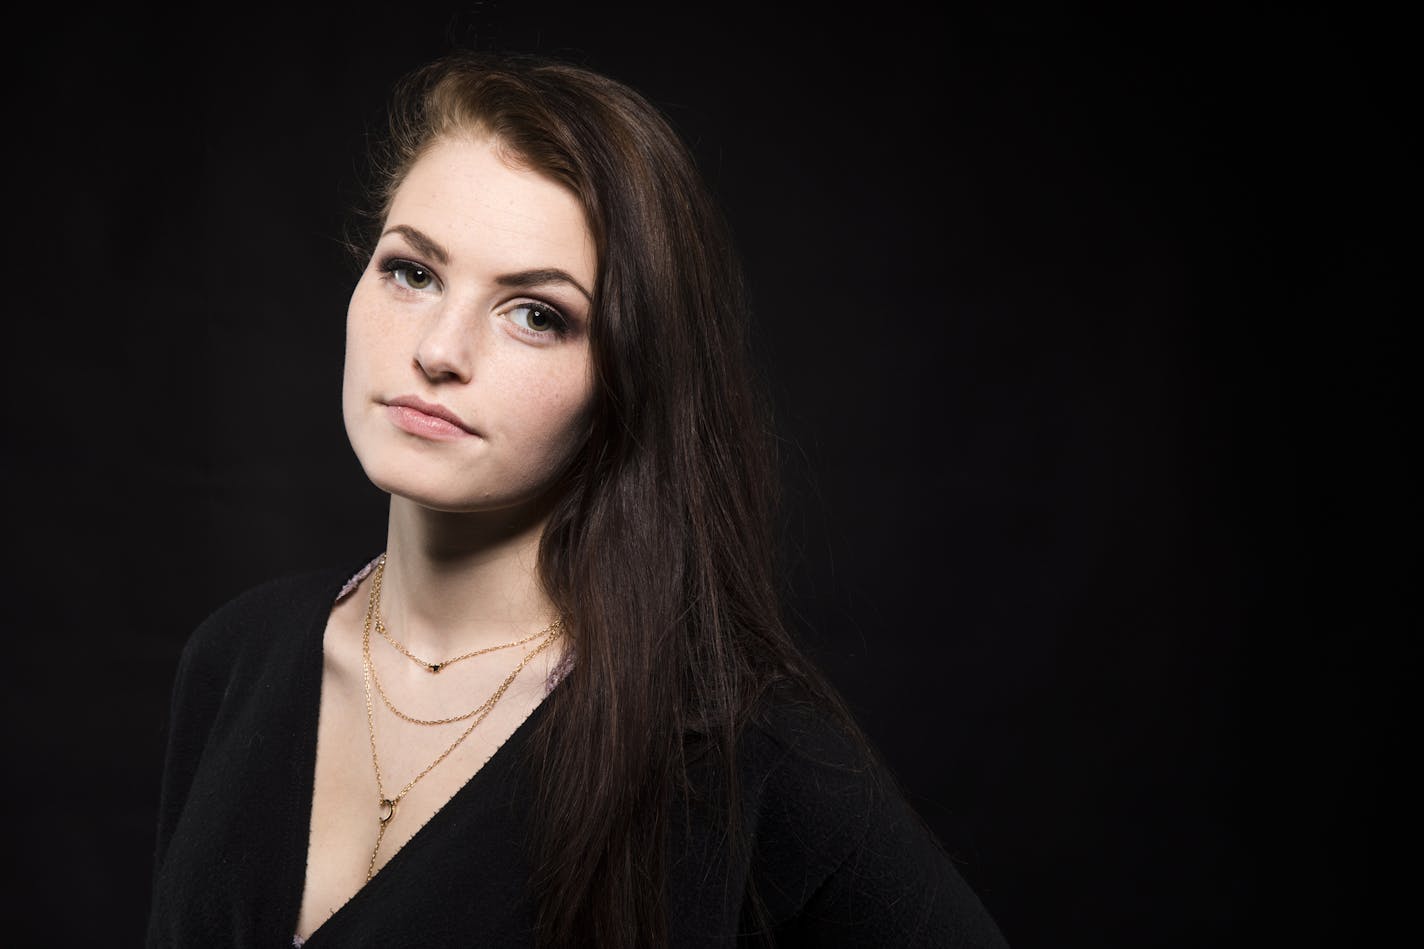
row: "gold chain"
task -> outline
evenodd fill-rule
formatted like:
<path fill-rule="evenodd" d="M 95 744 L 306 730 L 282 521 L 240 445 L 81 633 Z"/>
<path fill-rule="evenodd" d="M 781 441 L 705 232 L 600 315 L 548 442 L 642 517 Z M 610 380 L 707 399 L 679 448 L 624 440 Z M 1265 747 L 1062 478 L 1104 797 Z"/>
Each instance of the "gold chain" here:
<path fill-rule="evenodd" d="M 376 692 L 389 711 L 399 718 L 416 725 L 431 726 L 450 724 L 469 719 L 492 708 L 514 677 L 531 661 L 553 643 L 562 628 L 562 622 L 558 620 L 540 633 L 546 637 L 544 641 L 524 656 L 514 670 L 492 696 L 479 706 L 463 714 L 442 719 L 426 720 L 415 717 L 397 708 L 382 685 L 373 662 L 370 663 L 370 673 Z M 363 659 L 369 663 L 369 649 L 364 647 Z"/>
<path fill-rule="evenodd" d="M 444 668 L 460 661 L 500 650 L 522 645 L 549 633 L 553 627 L 560 624 L 561 620 L 556 619 L 553 624 L 540 631 L 513 642 L 487 647 L 470 652 L 438 662 L 431 662 L 420 658 L 411 653 L 403 644 L 395 640 L 378 614 L 374 620 L 376 631 L 391 645 L 410 659 L 432 673 L 437 673 Z"/>
<path fill-rule="evenodd" d="M 474 730 L 484 719 L 527 663 L 549 646 L 561 632 L 562 624 L 557 622 L 548 628 L 545 641 L 527 655 L 506 678 L 487 702 L 465 717 L 476 716 L 458 738 L 393 796 L 387 798 L 377 751 L 371 686 L 374 676 L 369 647 L 373 616 L 378 615 L 381 583 L 386 558 L 383 552 L 374 571 L 363 632 L 363 685 L 372 758 L 378 793 L 378 834 L 368 866 L 367 882 L 373 877 L 382 840 L 388 823 L 394 818 L 398 804 L 416 783 L 450 755 Z"/>

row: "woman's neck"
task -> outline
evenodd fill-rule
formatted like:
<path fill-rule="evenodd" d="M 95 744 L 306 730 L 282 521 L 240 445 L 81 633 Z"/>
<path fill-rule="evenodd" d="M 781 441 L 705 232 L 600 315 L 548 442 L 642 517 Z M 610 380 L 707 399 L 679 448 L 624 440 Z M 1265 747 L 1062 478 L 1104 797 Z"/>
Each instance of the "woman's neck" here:
<path fill-rule="evenodd" d="M 554 620 L 557 614 L 539 582 L 537 569 L 538 547 L 548 512 L 513 511 L 471 514 L 434 511 L 395 495 L 391 503 L 380 614 L 394 636 L 422 655 L 448 655 L 505 642 L 534 633 Z"/>

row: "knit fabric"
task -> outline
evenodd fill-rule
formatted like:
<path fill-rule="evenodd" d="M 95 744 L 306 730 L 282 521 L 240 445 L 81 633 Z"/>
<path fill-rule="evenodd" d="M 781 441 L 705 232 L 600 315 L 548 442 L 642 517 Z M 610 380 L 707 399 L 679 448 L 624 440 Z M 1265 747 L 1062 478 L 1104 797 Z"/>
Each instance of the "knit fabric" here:
<path fill-rule="evenodd" d="M 737 776 L 743 805 L 737 847 L 730 846 L 716 806 L 719 782 L 711 771 L 691 776 L 699 792 L 679 801 L 669 826 L 667 896 L 671 946 L 777 945 L 783 946 L 1003 947 L 1004 939 L 980 901 L 891 781 L 810 700 L 778 692 L 739 743 Z M 184 647 L 174 686 L 161 797 L 147 947 L 291 947 L 305 880 L 321 688 L 323 634 L 334 601 L 350 591 L 373 563 L 364 558 L 350 566 L 272 580 L 226 603 L 202 623 Z M 530 860 L 532 775 L 523 758 L 548 702 L 542 702 L 468 782 L 376 874 L 308 938 L 302 948 L 532 946 L 534 917 Z M 752 915 L 753 894 L 765 912 Z M 771 932 L 752 932 L 759 918 Z"/>

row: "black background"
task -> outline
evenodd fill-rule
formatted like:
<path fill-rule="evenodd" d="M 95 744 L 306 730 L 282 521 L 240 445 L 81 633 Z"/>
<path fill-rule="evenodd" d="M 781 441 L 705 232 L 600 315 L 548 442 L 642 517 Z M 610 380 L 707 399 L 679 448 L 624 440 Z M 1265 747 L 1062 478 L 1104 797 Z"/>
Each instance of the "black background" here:
<path fill-rule="evenodd" d="M 488 3 L 306 10 L 223 7 L 199 14 L 31 12 L 9 29 L 6 425 L 10 625 L 4 682 L 9 932 L 46 945 L 136 945 L 142 937 L 169 684 L 183 640 L 208 611 L 246 587 L 280 573 L 349 561 L 384 542 L 385 498 L 364 479 L 341 429 L 340 382 L 345 306 L 355 274 L 338 241 L 392 80 L 453 44 L 546 52 L 591 65 L 644 91 L 686 136 L 730 217 L 750 272 L 758 334 L 786 456 L 788 572 L 795 622 L 1015 946 L 1242 945 L 1269 935 L 1299 944 L 1373 943 L 1409 891 L 1396 865 L 1415 829 L 1396 810 L 1408 793 L 1382 762 L 1418 753 L 1401 724 L 1417 609 L 1393 612 L 1406 591 L 1404 436 L 1399 302 L 1408 232 L 1402 28 L 1359 7 L 1152 4 L 1133 14 L 1025 4 L 967 4 L 933 14 L 882 4 L 796 14 L 744 6 Z"/>

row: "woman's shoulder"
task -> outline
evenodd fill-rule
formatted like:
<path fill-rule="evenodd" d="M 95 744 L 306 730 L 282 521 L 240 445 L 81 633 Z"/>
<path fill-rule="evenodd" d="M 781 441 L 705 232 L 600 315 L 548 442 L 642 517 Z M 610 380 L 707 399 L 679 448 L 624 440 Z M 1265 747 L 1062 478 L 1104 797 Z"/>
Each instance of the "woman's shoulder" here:
<path fill-rule="evenodd" d="M 752 757 L 781 769 L 838 771 L 860 776 L 861 781 L 873 779 L 877 773 L 876 756 L 870 744 L 843 704 L 830 695 L 819 692 L 810 685 L 789 680 L 781 680 L 767 687 L 748 719 L 740 745 Z"/>
<path fill-rule="evenodd" d="M 754 808 L 755 872 L 759 893 L 772 924 L 805 937 L 810 944 L 1002 947 L 1002 937 L 930 828 L 908 802 L 895 777 L 841 703 L 797 685 L 770 690 L 738 749 L 750 759 L 741 765 Z"/>
<path fill-rule="evenodd" d="M 364 558 L 349 563 L 291 572 L 269 578 L 243 589 L 212 610 L 191 633 L 184 646 L 184 664 L 214 662 L 228 665 L 246 653 L 263 650 L 270 644 L 288 639 L 295 633 L 305 629 L 319 616 L 327 615 L 335 601 L 347 592 L 350 581 L 360 575 L 361 565 L 369 561 Z"/>
<path fill-rule="evenodd" d="M 801 683 L 780 682 L 766 690 L 737 741 L 737 765 L 744 804 L 749 806 L 756 840 L 755 850 L 761 855 L 760 873 L 777 881 L 776 890 L 797 894 L 792 903 L 799 903 L 871 832 L 887 784 L 875 753 L 840 703 Z"/>

